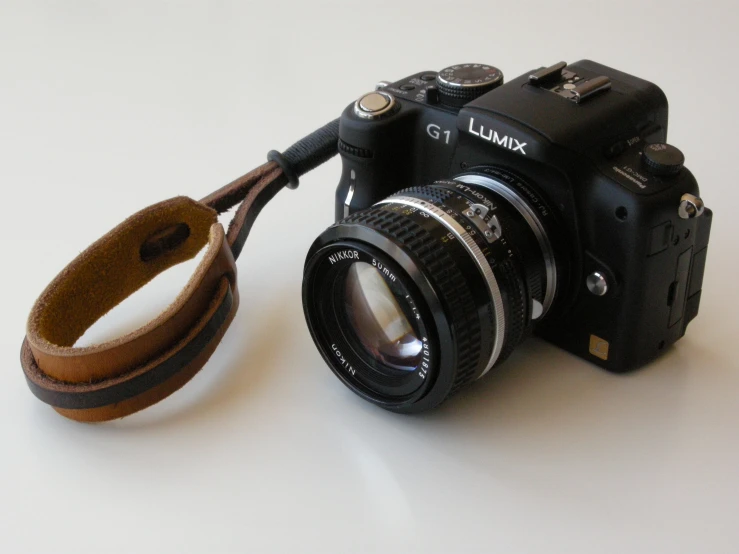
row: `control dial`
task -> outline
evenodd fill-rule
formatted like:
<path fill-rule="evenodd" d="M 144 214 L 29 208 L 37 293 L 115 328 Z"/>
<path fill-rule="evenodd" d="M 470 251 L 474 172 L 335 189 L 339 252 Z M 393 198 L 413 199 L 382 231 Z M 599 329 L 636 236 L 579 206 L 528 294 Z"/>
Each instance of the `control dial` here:
<path fill-rule="evenodd" d="M 677 148 L 668 144 L 660 143 L 654 143 L 646 146 L 643 151 L 642 159 L 649 172 L 655 175 L 662 176 L 667 176 L 674 175 L 680 172 L 685 162 L 685 158 L 682 152 Z"/>
<path fill-rule="evenodd" d="M 451 66 L 439 71 L 436 80 L 442 103 L 452 106 L 458 107 L 465 104 L 503 84 L 503 73 L 498 69 L 490 65 L 469 63 Z"/>

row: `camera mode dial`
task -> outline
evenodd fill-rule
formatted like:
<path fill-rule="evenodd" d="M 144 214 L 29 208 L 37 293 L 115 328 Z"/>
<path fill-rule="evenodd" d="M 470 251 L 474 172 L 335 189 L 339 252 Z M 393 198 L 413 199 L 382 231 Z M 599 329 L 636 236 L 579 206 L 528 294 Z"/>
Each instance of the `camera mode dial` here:
<path fill-rule="evenodd" d="M 461 106 L 479 97 L 503 84 L 503 73 L 498 69 L 490 65 L 469 63 L 450 66 L 440 71 L 436 77 L 436 81 L 442 103 L 452 106 Z"/>

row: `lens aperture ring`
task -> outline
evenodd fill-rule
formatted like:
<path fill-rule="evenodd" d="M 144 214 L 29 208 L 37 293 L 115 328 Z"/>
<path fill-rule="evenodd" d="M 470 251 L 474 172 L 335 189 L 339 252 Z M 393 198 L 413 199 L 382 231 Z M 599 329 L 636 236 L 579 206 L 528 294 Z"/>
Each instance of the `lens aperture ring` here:
<path fill-rule="evenodd" d="M 553 224 L 552 209 L 545 203 L 543 197 L 517 176 L 500 168 L 480 166 L 463 175 L 456 176 L 455 181 L 487 189 L 500 196 L 516 208 L 520 216 L 526 220 L 535 236 L 543 257 L 544 277 L 541 282 L 533 274 L 529 275 L 529 290 L 533 293 L 531 297 L 538 300 L 541 295 L 542 315 L 546 315 L 553 303 L 558 286 L 558 268 L 554 255 L 554 249 L 549 237 L 549 232 Z M 533 251 L 527 248 L 527 253 Z"/>
<path fill-rule="evenodd" d="M 504 343 L 494 366 L 506 360 L 527 334 L 527 329 L 532 327 L 528 312 L 529 299 L 527 293 L 531 286 L 527 288 L 521 275 L 525 273 L 528 280 L 538 284 L 541 290 L 542 272 L 535 268 L 526 272 L 520 260 L 520 254 L 515 241 L 506 240 L 506 234 L 510 234 L 514 226 L 514 222 L 504 210 L 499 209 L 495 212 L 502 228 L 502 238 L 489 244 L 482 233 L 474 232 L 470 233 L 489 263 L 498 282 L 501 292 L 505 297 L 506 326 Z M 462 224 L 471 221 L 465 213 L 469 209 L 462 198 L 474 204 L 475 199 L 454 188 L 459 183 L 451 182 L 441 182 L 434 186 L 423 186 L 411 187 L 400 191 L 394 196 L 412 196 L 429 200 L 451 215 L 449 208 L 453 208 L 455 218 Z M 534 297 L 540 301 L 541 297 Z"/>

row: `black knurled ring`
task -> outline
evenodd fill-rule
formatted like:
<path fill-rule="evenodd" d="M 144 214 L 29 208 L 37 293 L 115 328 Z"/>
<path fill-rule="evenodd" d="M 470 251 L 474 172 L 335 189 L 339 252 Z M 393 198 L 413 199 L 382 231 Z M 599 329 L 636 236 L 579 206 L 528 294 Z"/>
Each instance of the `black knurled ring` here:
<path fill-rule="evenodd" d="M 386 205 L 380 205 L 358 212 L 341 221 L 348 223 L 356 223 L 376 230 L 388 237 L 401 243 L 406 251 L 415 258 L 434 284 L 436 291 L 445 303 L 450 325 L 454 328 L 457 340 L 456 345 L 457 363 L 455 376 L 447 397 L 471 381 L 477 372 L 481 349 L 480 324 L 475 303 L 468 282 L 446 248 L 435 237 L 406 215 L 389 210 Z"/>
<path fill-rule="evenodd" d="M 357 147 L 347 143 L 340 139 L 339 138 L 338 145 L 338 151 L 357 157 L 362 158 L 373 158 L 373 153 L 371 150 Z"/>

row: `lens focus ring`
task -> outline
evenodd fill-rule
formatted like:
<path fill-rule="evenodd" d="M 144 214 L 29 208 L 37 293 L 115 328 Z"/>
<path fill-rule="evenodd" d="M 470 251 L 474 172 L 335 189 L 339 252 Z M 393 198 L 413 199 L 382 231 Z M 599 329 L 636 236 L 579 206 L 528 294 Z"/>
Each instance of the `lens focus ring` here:
<path fill-rule="evenodd" d="M 453 392 L 471 381 L 475 376 L 481 356 L 481 330 L 474 299 L 465 278 L 446 247 L 436 238 L 409 217 L 400 213 L 390 211 L 385 204 L 356 214 L 346 219 L 341 223 L 354 223 L 369 227 L 402 244 L 404 249 L 419 262 L 419 267 L 423 267 L 444 305 L 455 334 L 457 370 L 452 387 Z"/>

